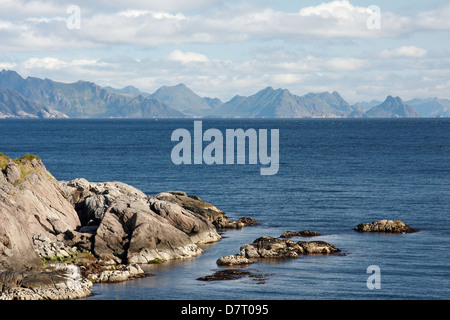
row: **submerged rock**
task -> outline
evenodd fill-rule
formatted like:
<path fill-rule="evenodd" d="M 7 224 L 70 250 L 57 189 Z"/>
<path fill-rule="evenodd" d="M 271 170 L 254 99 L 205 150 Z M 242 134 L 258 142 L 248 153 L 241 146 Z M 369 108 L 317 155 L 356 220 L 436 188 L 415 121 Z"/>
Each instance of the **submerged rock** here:
<path fill-rule="evenodd" d="M 254 282 L 257 284 L 264 284 L 271 274 L 266 274 L 256 273 L 251 270 L 227 269 L 223 270 L 217 270 L 214 274 L 197 278 L 197 280 L 202 281 L 214 281 L 235 280 L 240 279 L 245 277 L 249 277 Z"/>
<path fill-rule="evenodd" d="M 284 232 L 280 237 L 281 238 L 290 238 L 296 236 L 305 237 L 309 237 L 320 236 L 320 233 L 308 230 L 304 230 L 304 231 L 293 232 L 289 231 Z"/>
<path fill-rule="evenodd" d="M 397 220 L 393 221 L 394 220 L 381 220 L 377 222 L 367 223 L 362 223 L 356 226 L 355 230 L 359 232 L 370 232 L 391 233 L 413 233 L 419 231 L 407 225 L 401 221 Z"/>

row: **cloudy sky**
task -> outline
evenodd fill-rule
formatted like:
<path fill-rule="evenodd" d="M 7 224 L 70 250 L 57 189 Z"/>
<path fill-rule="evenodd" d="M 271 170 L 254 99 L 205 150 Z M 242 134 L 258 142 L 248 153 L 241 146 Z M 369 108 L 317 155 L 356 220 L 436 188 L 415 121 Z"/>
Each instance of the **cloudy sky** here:
<path fill-rule="evenodd" d="M 289 89 L 293 94 L 301 95 L 311 92 L 337 91 L 350 102 L 382 100 L 388 95 L 400 96 L 404 99 L 432 97 L 450 98 L 450 4 L 448 0 L 419 1 L 415 0 L 380 1 L 372 0 L 341 0 L 328 2 L 308 0 L 249 0 L 239 1 L 197 0 L 183 1 L 177 0 L 125 1 L 113 0 L 51 1 L 0 0 L 0 69 L 15 70 L 24 77 L 32 76 L 66 82 L 88 80 L 103 86 L 109 85 L 119 88 L 130 85 L 150 93 L 165 85 L 185 84 L 201 96 L 217 97 L 225 101 L 237 94 L 248 96 L 268 86 Z"/>

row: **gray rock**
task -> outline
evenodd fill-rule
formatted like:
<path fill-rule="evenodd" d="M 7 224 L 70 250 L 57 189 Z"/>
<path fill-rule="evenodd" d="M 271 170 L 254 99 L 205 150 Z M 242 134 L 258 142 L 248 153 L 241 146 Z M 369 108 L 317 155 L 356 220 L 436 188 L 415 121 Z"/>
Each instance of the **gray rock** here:
<path fill-rule="evenodd" d="M 320 236 L 320 234 L 316 232 L 308 230 L 304 230 L 302 231 L 294 232 L 288 231 L 284 232 L 280 237 L 281 238 L 290 238 L 296 236 L 305 237 L 309 237 Z"/>
<path fill-rule="evenodd" d="M 186 234 L 190 237 L 193 243 L 200 244 L 215 242 L 221 239 L 221 238 L 213 224 L 204 216 L 186 209 L 176 203 L 171 203 L 153 198 L 149 198 L 151 210 L 168 221 L 167 222 Z"/>
<path fill-rule="evenodd" d="M 241 253 L 243 250 L 246 254 L 249 253 L 252 257 L 256 257 L 255 251 L 258 253 L 260 258 L 297 258 L 299 255 L 304 253 L 302 248 L 298 244 L 293 241 L 289 240 L 285 240 L 277 238 L 267 237 L 263 237 L 256 239 L 253 243 L 248 246 L 241 247 Z M 254 251 L 252 252 L 249 247 L 253 247 Z"/>
<path fill-rule="evenodd" d="M 312 241 L 310 242 L 301 241 L 297 242 L 297 244 L 302 247 L 304 254 L 330 254 L 338 252 L 340 252 L 340 249 L 324 241 Z"/>
<path fill-rule="evenodd" d="M 94 283 L 103 283 L 107 282 L 108 283 L 121 282 L 137 278 L 144 276 L 144 272 L 140 266 L 136 264 L 129 264 L 131 265 L 122 266 L 122 268 L 118 270 L 119 269 L 110 270 L 106 270 L 96 274 L 89 274 L 88 279 Z"/>
<path fill-rule="evenodd" d="M 129 243 L 127 255 L 127 261 L 130 263 L 150 263 L 155 261 L 190 258 L 198 255 L 204 252 L 197 245 L 193 243 L 189 236 L 169 223 L 165 219 L 148 209 L 148 211 L 139 212 L 133 216 L 131 223 L 133 229 L 133 233 Z"/>
<path fill-rule="evenodd" d="M 14 160 L 0 154 L 0 161 L 8 162 L 0 180 L 0 270 L 23 270 L 42 267 L 42 263 L 34 249 L 32 237 L 41 234 L 53 239 L 68 230 L 74 230 L 80 223 L 77 213 L 66 197 L 55 178 L 48 172 L 43 164 L 37 157 L 29 156 Z"/>
<path fill-rule="evenodd" d="M 5 170 L 5 174 L 8 182 L 12 184 L 15 184 L 15 182 L 20 180 L 22 175 L 20 170 L 19 165 L 14 162 L 9 162 Z"/>
<path fill-rule="evenodd" d="M 381 220 L 377 222 L 375 221 L 371 223 L 363 223 L 356 226 L 354 230 L 361 232 L 370 232 L 391 233 L 413 233 L 419 231 L 407 225 L 401 221 L 395 220 L 397 221 L 389 220 Z"/>
<path fill-rule="evenodd" d="M 79 268 L 73 265 L 69 265 L 59 271 L 36 273 L 38 272 L 21 271 L 7 271 L 0 273 L 0 283 L 2 284 L 0 288 L 0 300 L 63 300 L 84 298 L 90 295 L 90 291 L 92 287 L 92 282 L 81 277 Z"/>
<path fill-rule="evenodd" d="M 188 196 L 186 193 L 178 191 L 171 191 L 169 192 L 164 192 L 156 195 L 156 199 L 178 204 L 185 209 L 202 216 L 211 222 L 215 227 L 219 229 L 224 228 L 237 228 L 237 223 L 228 219 L 222 211 L 213 205 L 202 200 L 200 197 L 192 195 Z"/>
<path fill-rule="evenodd" d="M 248 264 L 252 263 L 249 259 L 241 255 L 235 254 L 237 255 L 231 255 L 222 257 L 217 260 L 217 265 L 222 266 L 228 266 L 241 265 Z"/>

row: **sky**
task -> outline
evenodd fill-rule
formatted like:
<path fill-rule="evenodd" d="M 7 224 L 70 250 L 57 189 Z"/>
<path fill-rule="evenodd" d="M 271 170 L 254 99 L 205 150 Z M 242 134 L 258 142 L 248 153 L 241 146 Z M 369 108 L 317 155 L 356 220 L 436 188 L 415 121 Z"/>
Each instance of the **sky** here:
<path fill-rule="evenodd" d="M 111 0 L 53 1 L 0 0 L 0 69 L 14 70 L 24 77 L 31 76 L 69 83 L 80 80 L 91 81 L 99 85 L 120 88 L 131 85 L 151 94 L 162 86 L 170 86 L 183 83 L 202 97 L 217 97 L 226 102 L 236 95 L 249 96 L 268 86 L 287 89 L 298 96 L 313 92 L 337 91 L 350 103 L 385 99 L 388 95 L 399 96 L 405 100 L 431 97 L 450 98 L 450 2 L 446 0 L 419 1 L 415 0 L 378 1 L 374 0 L 345 0 L 329 1 L 295 0 L 235 1 L 199 0 L 181 1 L 177 0 L 127 1 Z"/>

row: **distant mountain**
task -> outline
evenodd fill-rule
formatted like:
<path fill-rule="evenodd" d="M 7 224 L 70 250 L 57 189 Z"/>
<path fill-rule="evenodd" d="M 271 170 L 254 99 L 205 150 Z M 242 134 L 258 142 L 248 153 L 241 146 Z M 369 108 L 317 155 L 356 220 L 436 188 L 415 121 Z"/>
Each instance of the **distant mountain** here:
<path fill-rule="evenodd" d="M 360 111 L 366 111 L 381 104 L 382 104 L 383 101 L 376 100 L 372 100 L 369 102 L 362 102 L 355 104 L 358 105 L 362 110 Z"/>
<path fill-rule="evenodd" d="M 299 98 L 306 109 L 310 110 L 312 117 L 347 117 L 351 113 L 359 109 L 351 105 L 346 101 L 342 97 L 338 92 L 335 91 L 331 93 L 327 92 L 321 93 L 310 93 Z"/>
<path fill-rule="evenodd" d="M 146 97 L 150 94 L 144 92 L 133 86 L 127 86 L 121 89 L 114 88 L 110 86 L 108 86 L 103 88 L 107 89 L 106 90 L 117 93 L 132 95 L 141 95 L 145 97 Z"/>
<path fill-rule="evenodd" d="M 303 110 L 297 110 L 297 102 L 294 96 L 290 94 L 287 90 L 275 90 L 271 87 L 268 87 L 249 97 L 237 96 L 212 111 L 209 115 L 223 117 L 257 118 L 276 118 L 281 117 L 285 114 L 298 114 Z"/>
<path fill-rule="evenodd" d="M 426 99 L 415 99 L 405 102 L 409 105 L 415 108 L 422 116 L 429 117 L 450 117 L 450 100 L 447 99 L 430 98 Z"/>
<path fill-rule="evenodd" d="M 221 103 L 216 100 L 208 98 L 204 99 L 195 93 L 193 91 L 183 84 L 179 84 L 175 86 L 164 86 L 157 90 L 157 91 L 150 95 L 151 98 L 156 99 L 166 104 L 172 108 L 188 115 L 195 116 L 202 116 L 209 113 L 208 112 L 212 109 L 212 105 L 216 105 Z M 213 103 L 211 105 L 208 103 Z"/>
<path fill-rule="evenodd" d="M 377 118 L 410 118 L 421 117 L 421 115 L 412 107 L 404 103 L 400 97 L 396 97 L 388 96 L 385 101 L 381 104 L 377 106 L 372 108 L 365 113 L 368 117 Z"/>
<path fill-rule="evenodd" d="M 219 107 L 224 104 L 223 103 L 220 99 L 216 98 L 204 97 L 203 99 L 211 108 L 215 108 Z"/>
<path fill-rule="evenodd" d="M 0 119 L 3 118 L 68 118 L 68 116 L 60 112 L 54 110 L 50 108 L 36 103 L 26 98 L 19 93 L 15 91 L 7 89 L 0 88 Z"/>
<path fill-rule="evenodd" d="M 337 92 L 329 93 L 310 93 L 304 96 L 297 96 L 284 89 L 279 89 L 275 90 L 271 87 L 268 87 L 249 97 L 236 96 L 231 100 L 218 107 L 211 112 L 209 116 L 228 117 L 272 118 L 289 118 L 318 117 L 344 117 L 356 110 L 346 102 Z"/>
<path fill-rule="evenodd" d="M 108 118 L 112 117 L 131 118 L 181 118 L 186 116 L 161 102 L 157 100 L 140 96 L 133 96 L 121 94 L 109 91 L 91 82 L 81 81 L 69 84 L 57 82 L 49 79 L 42 79 L 31 77 L 24 79 L 14 71 L 6 71 L 4 70 L 0 72 L 0 88 L 4 88 L 16 91 L 28 99 L 40 105 L 48 107 L 65 114 L 70 117 L 79 118 Z"/>

